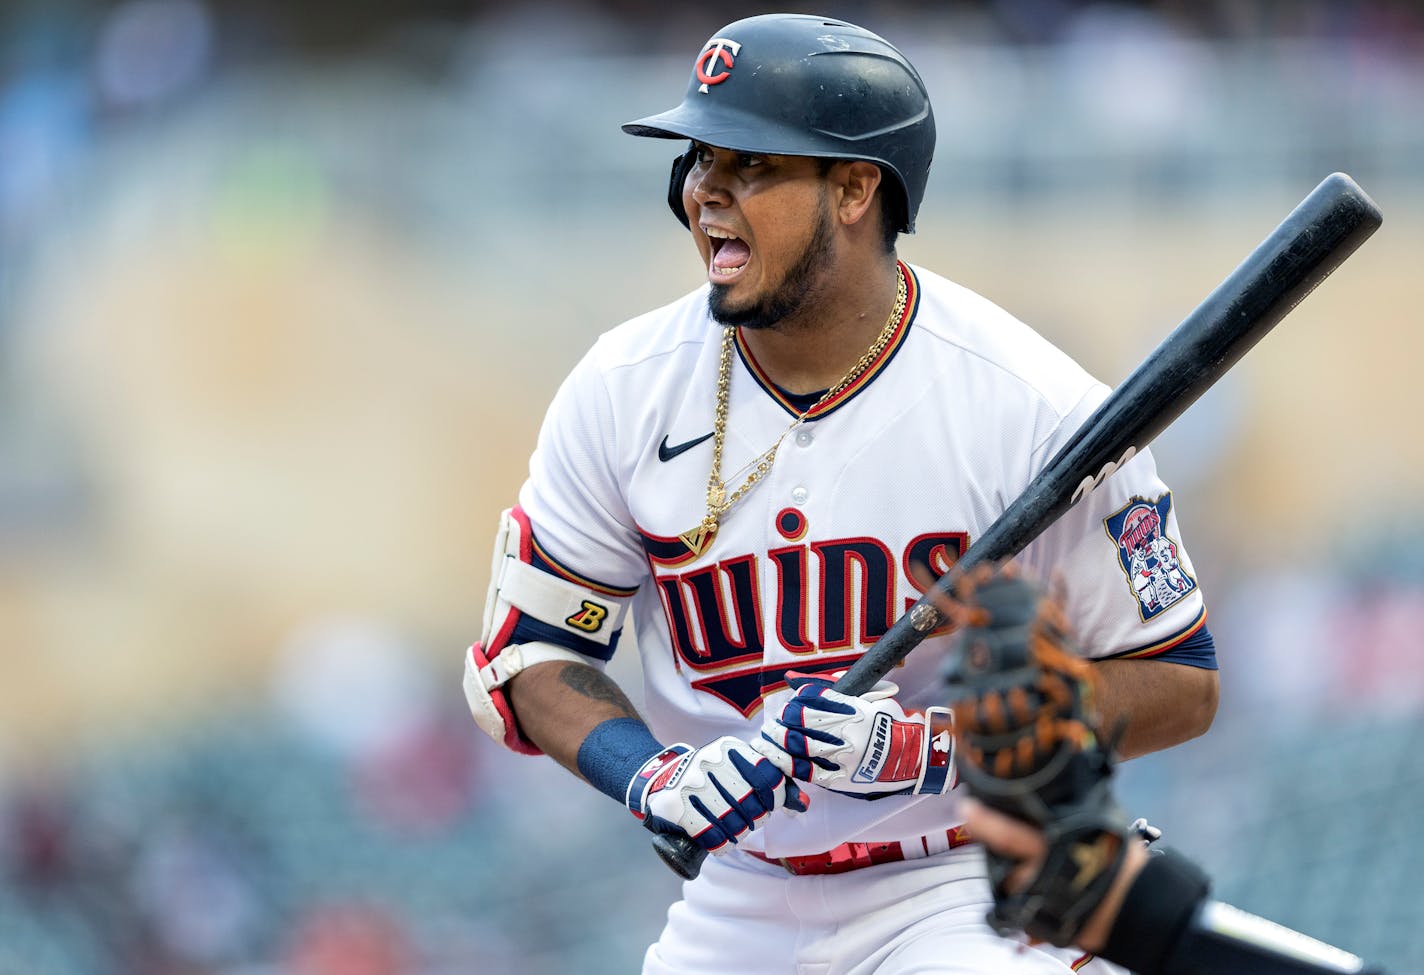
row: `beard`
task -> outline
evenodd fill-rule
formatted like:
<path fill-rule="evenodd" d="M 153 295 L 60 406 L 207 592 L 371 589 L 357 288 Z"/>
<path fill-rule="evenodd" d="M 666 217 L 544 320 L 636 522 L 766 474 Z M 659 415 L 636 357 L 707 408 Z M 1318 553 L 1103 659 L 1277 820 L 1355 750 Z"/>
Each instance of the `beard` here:
<path fill-rule="evenodd" d="M 708 308 L 711 316 L 719 325 L 755 329 L 772 328 L 799 310 L 816 288 L 816 279 L 827 264 L 832 247 L 832 225 L 829 209 L 823 203 L 813 235 L 798 260 L 785 275 L 781 283 L 768 294 L 741 308 L 732 307 L 729 297 L 730 286 L 712 284 L 708 297 Z"/>

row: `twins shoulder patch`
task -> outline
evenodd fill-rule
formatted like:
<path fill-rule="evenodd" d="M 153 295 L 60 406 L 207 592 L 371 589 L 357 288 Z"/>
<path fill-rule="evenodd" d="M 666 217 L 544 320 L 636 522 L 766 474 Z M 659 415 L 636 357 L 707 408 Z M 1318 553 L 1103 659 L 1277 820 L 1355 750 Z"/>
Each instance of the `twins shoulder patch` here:
<path fill-rule="evenodd" d="M 1120 565 L 1137 602 L 1141 620 L 1147 622 L 1194 591 L 1198 585 L 1180 561 L 1178 544 L 1166 531 L 1172 500 L 1170 491 L 1154 500 L 1134 497 L 1123 507 L 1104 520 L 1106 531 L 1115 544 Z"/>

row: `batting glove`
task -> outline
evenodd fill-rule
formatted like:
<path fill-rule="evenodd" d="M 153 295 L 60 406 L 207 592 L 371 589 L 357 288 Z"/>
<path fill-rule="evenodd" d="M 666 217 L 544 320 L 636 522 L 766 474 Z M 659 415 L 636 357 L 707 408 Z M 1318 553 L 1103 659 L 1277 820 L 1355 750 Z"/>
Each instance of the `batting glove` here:
<path fill-rule="evenodd" d="M 791 672 L 787 681 L 798 691 L 775 716 L 768 714 L 756 747 L 786 775 L 840 793 L 867 799 L 909 794 L 944 794 L 956 784 L 953 768 L 953 719 L 951 710 L 934 706 L 922 714 L 909 715 L 894 698 L 900 688 L 885 680 L 861 697 L 851 696 L 833 690 L 830 680 Z"/>
<path fill-rule="evenodd" d="M 684 744 L 673 744 L 644 763 L 629 783 L 625 803 L 650 831 L 662 833 L 685 833 L 710 852 L 719 852 L 759 825 L 777 808 L 805 811 L 810 798 L 767 759 L 742 740 L 728 736 L 696 749 Z"/>

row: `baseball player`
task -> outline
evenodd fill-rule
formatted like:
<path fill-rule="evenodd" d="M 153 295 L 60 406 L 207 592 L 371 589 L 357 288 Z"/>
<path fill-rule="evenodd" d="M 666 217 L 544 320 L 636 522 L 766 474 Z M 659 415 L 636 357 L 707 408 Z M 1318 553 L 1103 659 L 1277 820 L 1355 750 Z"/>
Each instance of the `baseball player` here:
<path fill-rule="evenodd" d="M 1079 955 L 1004 940 L 983 921 L 990 899 L 982 852 L 963 827 L 939 674 L 947 634 L 928 638 L 886 682 L 859 699 L 829 691 L 828 680 L 879 638 L 925 587 L 919 567 L 942 573 L 1017 495 L 1109 391 L 1063 354 L 987 299 L 896 257 L 896 236 L 913 230 L 935 144 L 934 116 L 920 75 L 892 44 L 853 24 L 802 15 L 762 15 L 727 25 L 696 50 L 685 98 L 676 108 L 623 126 L 631 135 L 682 140 L 667 194 L 707 273 L 703 287 L 603 334 L 562 385 L 547 413 L 518 503 L 501 517 L 481 638 L 467 653 L 464 688 L 479 727 L 515 751 L 547 754 L 628 809 L 650 831 L 686 834 L 711 853 L 644 959 L 645 974 L 1063 973 Z M 1201 593 L 1178 527 L 1172 496 L 1143 451 L 1025 552 L 1028 570 L 1064 579 L 1074 624 L 1101 670 L 1102 706 L 1127 756 L 1169 746 L 1205 731 L 1216 708 L 1216 663 Z M 1137 526 L 1154 518 L 1175 545 L 1185 588 L 1169 606 L 1143 606 L 1125 557 L 1140 544 Z M 642 661 L 645 713 L 640 715 L 603 671 L 631 622 Z"/>

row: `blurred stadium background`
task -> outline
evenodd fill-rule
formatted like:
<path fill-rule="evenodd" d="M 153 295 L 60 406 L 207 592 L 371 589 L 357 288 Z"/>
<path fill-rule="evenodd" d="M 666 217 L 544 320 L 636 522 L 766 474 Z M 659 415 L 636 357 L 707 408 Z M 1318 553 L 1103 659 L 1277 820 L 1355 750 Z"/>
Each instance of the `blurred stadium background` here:
<path fill-rule="evenodd" d="M 479 627 L 495 515 L 516 493 L 541 412 L 559 380 L 599 331 L 696 286 L 700 269 L 661 200 L 671 146 L 623 137 L 616 126 L 679 98 L 694 48 L 719 25 L 766 7 L 639 2 L 538 4 L 11 0 L 0 12 L 0 975 L 530 975 L 633 972 L 677 888 L 622 810 L 546 762 L 511 757 L 478 736 L 459 693 L 460 653 Z M 1207 737 L 1123 770 L 1125 800 L 1213 870 L 1222 897 L 1390 964 L 1398 975 L 1424 972 L 1424 653 L 1424 464 L 1421 303 L 1424 292 L 1424 18 L 1413 2 L 900 2 L 786 7 L 852 18 L 898 42 L 921 68 L 936 100 L 940 144 L 919 231 L 901 253 L 987 294 L 1050 336 L 1108 382 L 1118 382 L 1325 174 L 1350 171 L 1386 210 L 1385 228 L 1159 442 L 1159 464 L 1177 491 L 1220 645 L 1225 700 Z M 614 663 L 637 692 L 636 661 Z"/>

